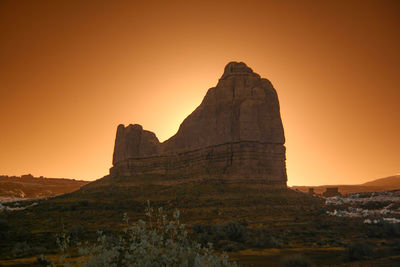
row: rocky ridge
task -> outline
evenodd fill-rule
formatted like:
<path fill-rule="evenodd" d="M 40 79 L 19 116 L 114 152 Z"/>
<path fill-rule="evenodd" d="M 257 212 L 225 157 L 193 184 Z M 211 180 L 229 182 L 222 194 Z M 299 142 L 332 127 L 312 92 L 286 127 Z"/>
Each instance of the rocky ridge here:
<path fill-rule="evenodd" d="M 277 93 L 269 80 L 262 78 L 242 62 L 230 62 L 226 66 L 223 74 L 216 87 L 210 88 L 200 105 L 182 122 L 177 133 L 161 144 L 156 135 L 137 124 L 125 126 L 120 124 L 117 129 L 113 159 L 113 166 L 110 170 L 111 177 L 137 177 L 149 175 L 153 177 L 158 177 L 160 181 L 183 181 L 190 179 L 212 178 L 231 180 L 255 181 L 260 183 L 286 186 L 285 147 L 284 131 L 281 120 Z"/>

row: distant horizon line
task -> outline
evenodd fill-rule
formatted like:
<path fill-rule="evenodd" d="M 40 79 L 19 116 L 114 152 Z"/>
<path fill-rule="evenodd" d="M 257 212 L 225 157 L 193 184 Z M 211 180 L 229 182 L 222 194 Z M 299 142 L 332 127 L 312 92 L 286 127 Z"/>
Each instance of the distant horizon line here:
<path fill-rule="evenodd" d="M 400 176 L 400 173 L 396 173 L 394 174 L 385 176 L 377 178 L 372 178 L 366 181 L 367 182 L 348 184 L 340 184 L 342 183 L 334 184 L 315 184 L 291 185 L 287 184 L 288 187 L 298 187 L 303 186 L 308 187 L 315 186 L 313 187 L 330 186 L 344 186 L 361 185 L 365 183 L 380 179 L 381 179 Z M 42 175 L 38 176 L 36 176 L 30 173 L 25 173 L 27 174 L 16 175 L 12 175 L 0 174 L 0 179 L 1 177 L 16 178 L 21 178 L 24 176 L 30 176 L 34 178 L 51 179 L 65 179 L 79 181 L 92 182 L 99 179 L 103 178 L 104 176 L 90 180 L 81 178 L 77 178 L 57 177 L 47 177 Z"/>

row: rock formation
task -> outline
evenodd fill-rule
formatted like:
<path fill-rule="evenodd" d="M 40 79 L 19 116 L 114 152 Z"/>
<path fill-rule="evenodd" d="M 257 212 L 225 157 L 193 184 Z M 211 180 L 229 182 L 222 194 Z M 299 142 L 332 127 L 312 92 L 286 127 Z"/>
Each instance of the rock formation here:
<path fill-rule="evenodd" d="M 212 178 L 230 180 L 237 180 L 286 186 L 285 149 L 284 145 L 285 139 L 281 120 L 277 93 L 269 80 L 262 78 L 243 63 L 231 62 L 226 66 L 223 74 L 216 87 L 210 88 L 202 102 L 182 123 L 177 133 L 172 137 L 161 144 L 155 134 L 145 130 L 140 125 L 118 126 L 113 157 L 113 166 L 110 170 L 111 176 L 135 177 L 157 177 L 161 180 L 184 181 L 190 179 Z"/>

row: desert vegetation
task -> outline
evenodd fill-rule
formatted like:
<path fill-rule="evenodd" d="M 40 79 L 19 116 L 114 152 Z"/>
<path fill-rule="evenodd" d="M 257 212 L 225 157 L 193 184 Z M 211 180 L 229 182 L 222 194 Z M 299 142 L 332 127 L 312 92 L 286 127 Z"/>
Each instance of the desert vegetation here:
<path fill-rule="evenodd" d="M 140 227 L 139 220 L 145 221 L 146 231 L 151 231 L 149 217 L 145 214 L 148 207 L 147 200 L 150 199 L 153 207 L 157 207 L 153 214 L 158 214 L 158 206 L 174 222 L 173 212 L 179 208 L 179 223 L 186 226 L 180 233 L 186 232 L 186 239 L 200 246 L 198 253 L 204 253 L 203 249 L 210 249 L 208 244 L 212 242 L 213 256 L 221 255 L 224 250 L 231 260 L 236 261 L 239 265 L 270 266 L 290 266 L 291 262 L 301 261 L 317 266 L 359 263 L 364 261 L 375 262 L 377 266 L 389 262 L 388 266 L 399 259 L 399 240 L 397 224 L 364 224 L 364 218 L 329 216 L 327 212 L 332 212 L 339 206 L 325 204 L 325 200 L 291 190 L 273 190 L 254 188 L 245 188 L 228 184 L 218 181 L 206 181 L 183 185 L 165 186 L 111 187 L 104 192 L 94 190 L 85 192 L 79 191 L 47 200 L 39 200 L 38 204 L 24 210 L 4 211 L 0 213 L 0 248 L 2 265 L 13 263 L 22 266 L 39 266 L 47 260 L 57 262 L 60 255 L 64 255 L 67 262 L 71 260 L 87 262 L 90 257 L 95 258 L 111 247 L 122 246 L 129 243 L 129 236 L 124 232 L 129 226 L 123 219 L 125 213 L 131 226 Z M 68 238 L 68 248 L 63 252 L 59 250 L 56 240 L 60 238 L 60 233 L 64 233 Z M 358 243 L 369 243 L 374 252 L 365 257 L 364 249 L 359 247 Z M 151 225 L 156 228 L 157 220 L 153 217 Z M 120 251 L 120 255 L 130 252 L 127 248 Z M 158 235 L 163 232 L 157 230 Z"/>
<path fill-rule="evenodd" d="M 37 262 L 43 264 L 53 266 L 61 265 L 78 266 L 136 266 L 140 267 L 144 266 L 175 266 L 200 267 L 204 266 L 215 267 L 233 267 L 238 265 L 234 262 L 228 261 L 228 256 L 223 253 L 219 255 L 214 252 L 212 243 L 202 245 L 189 237 L 185 225 L 179 221 L 180 213 L 178 209 L 174 211 L 172 220 L 168 220 L 167 215 L 162 208 L 158 208 L 155 212 L 149 201 L 146 210 L 147 221 L 140 220 L 135 223 L 130 223 L 128 215 L 124 212 L 123 221 L 124 226 L 122 232 L 118 235 L 106 234 L 99 230 L 96 242 L 90 244 L 87 240 L 85 243 L 73 241 L 75 231 L 65 232 L 61 233 L 57 239 L 57 243 L 61 251 L 61 255 L 57 262 L 53 262 L 42 255 L 38 257 Z M 70 246 L 75 242 L 76 248 Z M 76 260 L 71 260 L 75 256 Z M 78 256 L 75 254 L 78 250 Z"/>

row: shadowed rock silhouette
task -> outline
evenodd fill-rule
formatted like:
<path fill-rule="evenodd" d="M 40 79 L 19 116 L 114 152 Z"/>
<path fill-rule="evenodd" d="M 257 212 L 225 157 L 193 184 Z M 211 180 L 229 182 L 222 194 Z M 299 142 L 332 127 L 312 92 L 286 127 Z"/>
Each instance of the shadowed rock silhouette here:
<path fill-rule="evenodd" d="M 200 105 L 182 122 L 177 133 L 161 144 L 155 134 L 143 129 L 141 125 L 136 124 L 127 126 L 118 125 L 113 158 L 113 166 L 110 170 L 111 177 L 136 177 L 149 175 L 165 180 L 185 181 L 194 179 L 213 178 L 251 183 L 257 183 L 286 186 L 285 149 L 284 145 L 285 141 L 277 93 L 269 80 L 262 78 L 244 63 L 230 62 L 226 66 L 223 74 L 216 87 L 210 88 Z"/>

